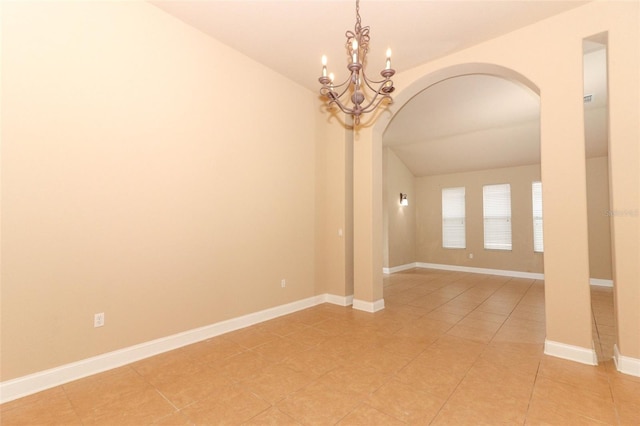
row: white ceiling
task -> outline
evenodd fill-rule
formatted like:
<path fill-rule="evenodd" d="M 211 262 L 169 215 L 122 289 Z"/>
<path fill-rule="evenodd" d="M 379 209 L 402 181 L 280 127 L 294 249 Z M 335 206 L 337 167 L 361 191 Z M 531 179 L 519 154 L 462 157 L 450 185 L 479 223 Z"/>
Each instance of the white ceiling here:
<path fill-rule="evenodd" d="M 417 176 L 483 168 L 535 163 L 539 161 L 538 112 L 538 98 L 521 87 L 493 77 L 479 75 L 455 78 L 440 83 L 418 95 L 398 113 L 385 133 L 384 144 L 390 146 Z M 355 22 L 355 1 L 336 0 L 224 0 L 162 0 L 151 3 L 198 29 L 313 91 L 319 91 L 320 58 L 325 53 L 329 60 L 328 69 L 340 80 L 347 76 L 344 31 L 352 30 Z M 360 6 L 362 25 L 371 27 L 371 40 L 367 66 L 372 69 L 383 69 L 386 47 L 393 49 L 393 68 L 399 72 L 584 4 L 586 1 L 449 0 L 362 0 Z M 505 152 L 504 158 L 496 159 L 495 152 Z"/>

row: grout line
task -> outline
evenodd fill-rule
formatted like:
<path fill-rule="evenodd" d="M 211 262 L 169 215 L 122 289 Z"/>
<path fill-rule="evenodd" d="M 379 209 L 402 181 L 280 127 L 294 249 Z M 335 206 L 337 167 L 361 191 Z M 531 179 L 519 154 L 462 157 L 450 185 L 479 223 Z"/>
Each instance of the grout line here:
<path fill-rule="evenodd" d="M 529 414 L 529 412 L 531 408 L 532 399 L 534 394 L 536 385 L 538 380 L 538 377 L 540 373 L 541 363 L 541 358 L 538 362 L 538 366 L 536 370 L 536 375 L 535 373 L 534 380 L 533 385 L 532 385 L 526 412 L 525 411 L 525 416 L 523 424 L 526 424 Z"/>

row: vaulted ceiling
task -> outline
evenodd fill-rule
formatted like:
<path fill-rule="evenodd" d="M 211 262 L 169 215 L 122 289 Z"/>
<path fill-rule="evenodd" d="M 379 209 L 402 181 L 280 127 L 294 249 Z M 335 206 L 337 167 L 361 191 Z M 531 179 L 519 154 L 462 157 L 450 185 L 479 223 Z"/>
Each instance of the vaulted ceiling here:
<path fill-rule="evenodd" d="M 508 81 L 485 75 L 475 75 L 455 78 L 438 83 L 415 97 L 394 117 L 383 138 L 383 143 L 394 151 L 416 176 L 534 163 L 539 162 L 539 98 L 527 90 Z M 288 1 L 256 0 L 252 1 L 188 0 L 162 0 L 151 3 L 209 35 L 313 91 L 319 90 L 320 58 L 325 53 L 329 58 L 329 69 L 339 79 L 347 76 L 344 31 L 353 29 L 355 21 L 355 1 L 309 0 Z M 478 0 L 462 1 L 440 0 L 405 1 L 391 0 L 361 1 L 360 10 L 363 25 L 372 27 L 368 67 L 375 70 L 383 68 L 387 46 L 393 49 L 393 67 L 399 72 L 582 5 L 587 1 L 499 1 Z M 585 120 L 590 124 L 588 150 L 589 156 L 606 155 L 606 111 L 606 82 L 602 85 L 602 48 L 591 46 L 593 60 L 585 58 L 585 67 L 593 65 L 593 70 L 585 73 L 585 89 L 597 94 L 588 109 L 595 111 Z M 587 88 L 589 78 L 593 79 L 593 89 Z"/>

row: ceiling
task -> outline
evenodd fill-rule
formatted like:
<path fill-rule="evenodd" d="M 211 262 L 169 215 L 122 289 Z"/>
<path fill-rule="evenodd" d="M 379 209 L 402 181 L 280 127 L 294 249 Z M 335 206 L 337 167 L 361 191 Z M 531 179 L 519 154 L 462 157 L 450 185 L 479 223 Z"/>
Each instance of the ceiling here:
<path fill-rule="evenodd" d="M 539 162 L 539 101 L 537 96 L 510 82 L 489 76 L 477 75 L 446 80 L 419 94 L 396 115 L 384 135 L 383 142 L 395 152 L 416 176 L 446 173 L 490 167 L 502 167 Z M 352 30 L 355 22 L 355 2 L 324 0 L 250 0 L 163 0 L 150 2 L 185 22 L 313 91 L 318 91 L 322 55 L 327 54 L 329 71 L 334 73 L 339 81 L 347 76 L 344 31 Z M 383 68 L 387 46 L 393 50 L 393 68 L 399 72 L 582 5 L 587 1 L 567 0 L 542 1 L 428 0 L 362 0 L 360 7 L 362 26 L 371 26 L 371 39 L 367 66 L 374 70 Z M 496 151 L 505 153 L 497 159 Z"/>
<path fill-rule="evenodd" d="M 539 97 L 526 87 L 501 78 L 487 75 L 467 75 L 442 81 L 418 94 L 395 115 L 385 132 L 383 141 L 405 164 L 415 176 L 424 176 L 536 164 L 540 164 L 540 106 Z M 585 104 L 585 148 L 587 157 L 607 156 L 607 112 L 606 51 L 603 44 L 597 46 L 589 45 L 589 51 L 584 56 L 584 93 L 592 95 L 592 101 Z"/>

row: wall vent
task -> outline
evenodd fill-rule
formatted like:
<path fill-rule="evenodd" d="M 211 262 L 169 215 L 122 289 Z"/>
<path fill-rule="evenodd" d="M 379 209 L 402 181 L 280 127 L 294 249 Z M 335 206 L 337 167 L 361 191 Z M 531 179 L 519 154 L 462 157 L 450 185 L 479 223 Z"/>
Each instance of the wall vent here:
<path fill-rule="evenodd" d="M 591 94 L 587 94 L 589 95 L 584 95 L 583 100 L 584 103 L 590 103 L 592 101 L 593 95 Z"/>

